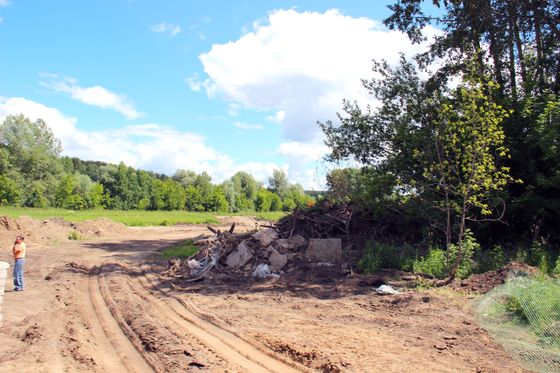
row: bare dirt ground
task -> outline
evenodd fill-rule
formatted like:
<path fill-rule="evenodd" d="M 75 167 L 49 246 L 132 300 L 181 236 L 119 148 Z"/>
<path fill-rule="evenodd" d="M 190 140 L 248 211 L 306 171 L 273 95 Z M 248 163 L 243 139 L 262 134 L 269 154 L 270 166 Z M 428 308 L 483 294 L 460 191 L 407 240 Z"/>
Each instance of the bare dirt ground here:
<path fill-rule="evenodd" d="M 378 296 L 365 278 L 353 276 L 343 279 L 334 279 L 320 273 L 297 278 L 262 281 L 226 278 L 217 282 L 168 282 L 160 275 L 167 262 L 158 259 L 161 250 L 185 239 L 208 233 L 204 226 L 179 226 L 129 229 L 104 222 L 103 230 L 92 224 L 83 229 L 86 239 L 71 242 L 64 238 L 67 232 L 46 234 L 40 229 L 54 224 L 4 220 L 12 226 L 0 231 L 1 244 L 0 259 L 9 261 L 9 250 L 16 231 L 32 233 L 28 245 L 24 292 L 5 291 L 3 305 L 4 323 L 0 330 L 0 372 L 174 372 L 197 371 L 220 372 L 523 372 L 474 320 L 472 309 L 473 298 L 448 289 L 419 291 L 408 290 L 399 295 Z M 255 221 L 240 219 L 238 227 L 253 229 Z M 35 234 L 28 226 L 37 223 Z"/>

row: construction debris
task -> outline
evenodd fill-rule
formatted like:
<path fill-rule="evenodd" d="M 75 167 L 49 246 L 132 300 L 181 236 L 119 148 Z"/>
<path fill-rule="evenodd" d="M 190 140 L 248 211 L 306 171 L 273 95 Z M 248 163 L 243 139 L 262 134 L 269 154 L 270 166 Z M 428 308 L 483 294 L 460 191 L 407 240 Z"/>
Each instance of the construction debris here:
<path fill-rule="evenodd" d="M 309 245 L 305 252 L 306 256 L 321 262 L 332 263 L 337 263 L 341 262 L 342 256 L 342 244 L 341 239 L 312 239 L 309 241 Z"/>
<path fill-rule="evenodd" d="M 199 247 L 198 252 L 188 258 L 170 260 L 166 274 L 176 278 L 181 278 L 187 281 L 197 281 L 217 275 L 221 278 L 230 275 L 234 275 L 264 279 L 279 276 L 292 271 L 297 267 L 307 263 L 317 265 L 341 265 L 341 239 L 315 239 L 308 241 L 298 234 L 287 238 L 281 238 L 277 230 L 272 228 L 263 229 L 252 234 L 234 234 L 234 225 L 227 231 L 221 232 L 211 227 L 207 227 L 214 235 L 196 240 L 193 244 Z"/>

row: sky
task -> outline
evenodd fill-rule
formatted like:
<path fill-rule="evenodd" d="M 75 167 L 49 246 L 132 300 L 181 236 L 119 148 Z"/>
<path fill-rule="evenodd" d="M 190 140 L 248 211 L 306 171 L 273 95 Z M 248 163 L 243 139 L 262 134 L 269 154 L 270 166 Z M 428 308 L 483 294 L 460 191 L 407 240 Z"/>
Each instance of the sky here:
<path fill-rule="evenodd" d="M 299 183 L 309 190 L 324 189 L 324 174 L 336 166 L 322 160 L 328 152 L 318 121 L 336 121 L 344 99 L 357 100 L 361 105 L 376 104 L 362 87 L 361 80 L 371 78 L 372 60 L 385 59 L 394 65 L 402 52 L 409 57 L 425 49 L 425 45 L 412 45 L 404 34 L 386 29 L 381 22 L 391 13 L 385 6 L 393 1 L 333 0 L 286 1 L 262 0 L 220 1 L 150 0 L 0 0 L 0 118 L 21 113 L 33 120 L 43 118 L 63 145 L 63 155 L 118 164 L 122 161 L 132 167 L 172 175 L 179 169 L 208 172 L 217 184 L 239 171 L 246 171 L 265 184 L 274 169 L 283 169 L 292 183 Z M 436 35 L 439 30 L 429 27 L 425 35 Z"/>

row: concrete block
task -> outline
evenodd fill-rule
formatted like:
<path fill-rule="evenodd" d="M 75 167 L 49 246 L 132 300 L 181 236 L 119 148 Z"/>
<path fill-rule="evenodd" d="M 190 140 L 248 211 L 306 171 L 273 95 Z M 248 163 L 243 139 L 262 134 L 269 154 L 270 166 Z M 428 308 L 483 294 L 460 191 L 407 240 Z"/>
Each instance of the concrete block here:
<path fill-rule="evenodd" d="M 320 262 L 333 263 L 339 263 L 342 259 L 342 244 L 341 239 L 311 239 L 305 253 L 306 256 Z"/>
<path fill-rule="evenodd" d="M 227 266 L 235 268 L 239 268 L 245 265 L 253 256 L 250 250 L 244 240 L 238 245 L 237 249 L 232 252 L 227 256 L 226 261 Z"/>

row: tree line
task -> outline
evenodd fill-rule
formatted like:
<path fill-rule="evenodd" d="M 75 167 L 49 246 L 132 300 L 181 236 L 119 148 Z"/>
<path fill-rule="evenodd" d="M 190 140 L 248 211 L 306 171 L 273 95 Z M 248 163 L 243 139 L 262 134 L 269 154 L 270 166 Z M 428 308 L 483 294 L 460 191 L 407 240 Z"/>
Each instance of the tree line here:
<path fill-rule="evenodd" d="M 117 165 L 96 161 L 86 161 L 73 157 L 59 156 L 62 150 L 61 143 L 42 119 L 33 121 L 21 115 L 7 117 L 0 125 L 0 205 L 35 207 L 57 207 L 76 210 L 92 209 L 155 210 L 219 211 L 229 212 L 250 211 L 290 211 L 296 208 L 304 208 L 313 204 L 315 200 L 305 193 L 300 184 L 290 184 L 284 170 L 274 170 L 266 188 L 251 175 L 241 170 L 221 184 L 214 184 L 206 171 L 199 174 L 189 170 L 179 170 L 172 176 L 136 169 L 121 163 Z"/>
<path fill-rule="evenodd" d="M 406 32 L 413 43 L 424 42 L 423 27 L 434 23 L 445 32 L 431 42 L 427 51 L 409 59 L 402 57 L 397 67 L 382 61 L 373 61 L 373 78 L 363 80 L 364 87 L 378 103 L 365 108 L 350 100 L 344 101 L 343 112 L 339 113 L 340 125 L 330 122 L 320 123 L 331 151 L 327 159 L 336 162 L 349 159 L 360 161 L 363 168 L 334 170 L 326 177 L 332 198 L 344 202 L 350 201 L 373 214 L 378 221 L 389 221 L 401 230 L 387 239 L 396 244 L 411 244 L 417 247 L 443 247 L 448 252 L 457 252 L 449 268 L 452 277 L 464 258 L 466 241 L 478 240 L 486 249 L 497 247 L 511 258 L 520 247 L 525 257 L 536 256 L 538 264 L 557 261 L 560 238 L 560 2 L 544 0 L 434 0 L 429 2 L 439 8 L 438 14 L 426 13 L 423 0 L 400 0 L 389 6 L 392 13 L 384 22 L 389 28 Z"/>

